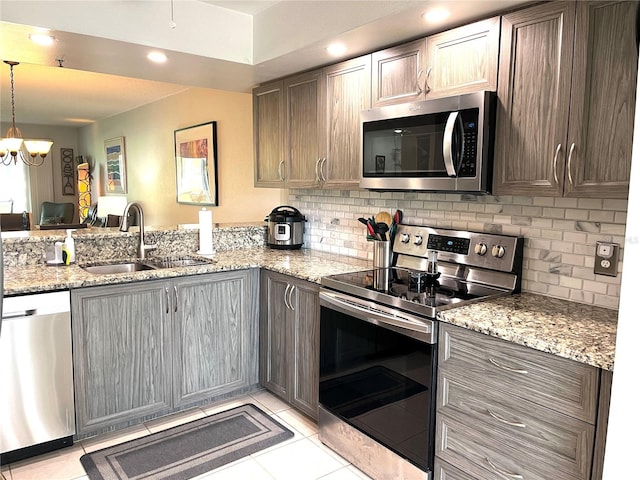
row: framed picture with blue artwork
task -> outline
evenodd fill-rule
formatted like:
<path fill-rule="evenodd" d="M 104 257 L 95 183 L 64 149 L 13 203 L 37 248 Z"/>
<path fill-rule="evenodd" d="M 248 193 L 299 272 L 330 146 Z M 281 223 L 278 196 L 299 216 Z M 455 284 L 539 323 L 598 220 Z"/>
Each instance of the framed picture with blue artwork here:
<path fill-rule="evenodd" d="M 126 173 L 126 165 L 124 137 L 117 137 L 105 141 L 104 144 L 106 159 L 105 193 L 110 194 L 127 194 Z"/>

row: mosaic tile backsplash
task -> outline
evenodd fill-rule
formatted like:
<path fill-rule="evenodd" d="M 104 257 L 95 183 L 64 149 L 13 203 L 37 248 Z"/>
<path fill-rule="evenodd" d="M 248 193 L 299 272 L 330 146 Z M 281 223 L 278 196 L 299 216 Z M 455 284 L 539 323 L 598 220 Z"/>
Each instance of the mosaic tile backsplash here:
<path fill-rule="evenodd" d="M 298 208 L 307 218 L 303 247 L 339 254 L 372 259 L 371 245 L 366 240 L 365 227 L 356 219 L 370 216 L 382 210 L 392 213 L 397 209 L 403 210 L 404 223 L 458 229 L 517 235 L 525 237 L 522 290 L 609 308 L 618 308 L 626 223 L 627 201 L 609 199 L 500 196 L 485 196 L 407 192 L 331 191 L 292 189 L 289 193 L 289 204 Z M 616 242 L 621 246 L 618 277 L 595 275 L 593 271 L 596 241 Z"/>

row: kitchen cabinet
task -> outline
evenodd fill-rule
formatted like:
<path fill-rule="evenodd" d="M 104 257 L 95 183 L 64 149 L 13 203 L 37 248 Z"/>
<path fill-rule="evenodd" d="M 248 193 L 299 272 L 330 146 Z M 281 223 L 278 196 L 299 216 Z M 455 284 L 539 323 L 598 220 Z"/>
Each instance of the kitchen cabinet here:
<path fill-rule="evenodd" d="M 167 413 L 171 410 L 171 318 L 166 312 L 168 305 L 166 290 L 168 286 L 167 282 L 152 281 L 125 285 L 85 288 L 71 291 L 74 380 L 77 435 L 97 433 L 109 429 L 112 425 L 127 426 L 139 419 Z"/>
<path fill-rule="evenodd" d="M 76 404 L 77 433 L 81 437 L 138 423 L 146 419 L 181 409 L 188 405 L 248 388 L 257 383 L 257 309 L 256 296 L 252 290 L 257 284 L 257 271 L 242 270 L 238 271 L 178 278 L 170 281 L 146 281 L 123 285 L 83 288 L 72 291 L 72 314 L 74 381 Z"/>
<path fill-rule="evenodd" d="M 591 479 L 594 443 L 598 421 L 598 405 L 601 392 L 601 372 L 596 368 L 447 324 L 441 324 L 439 336 L 439 364 L 436 419 L 436 479 L 455 478 L 474 480 L 513 478 L 525 478 L 539 480 L 554 478 L 571 479 Z M 465 472 L 464 476 L 457 475 L 458 471 Z"/>
<path fill-rule="evenodd" d="M 489 19 L 456 28 L 427 37 L 426 66 L 426 83 L 425 90 L 426 98 L 431 98 L 468 93 L 484 90 L 493 91 L 497 90 L 499 41 L 500 31 L 500 17 L 494 17 Z"/>
<path fill-rule="evenodd" d="M 319 167 L 320 178 L 323 188 L 357 188 L 360 180 L 361 147 L 360 134 L 360 112 L 371 107 L 371 56 L 367 55 L 325 68 L 322 73 L 326 92 L 326 107 L 325 123 L 326 155 Z"/>
<path fill-rule="evenodd" d="M 377 107 L 420 100 L 424 99 L 424 81 L 425 71 L 426 41 L 425 38 L 372 53 L 372 106 Z"/>
<path fill-rule="evenodd" d="M 320 182 L 319 165 L 325 157 L 325 141 L 323 120 L 324 91 L 321 87 L 321 70 L 294 76 L 258 87 L 253 91 L 254 127 L 255 185 L 265 187 L 292 188 L 311 188 L 318 187 Z"/>
<path fill-rule="evenodd" d="M 484 90 L 496 91 L 500 27 L 500 17 L 496 17 L 456 28 L 418 40 L 372 53 L 373 70 L 372 85 L 374 107 L 402 103 Z"/>
<path fill-rule="evenodd" d="M 494 187 L 494 194 L 626 198 L 628 194 L 638 57 L 635 36 L 636 2 L 550 2 L 503 16 L 499 75 Z"/>
<path fill-rule="evenodd" d="M 273 393 L 312 418 L 317 419 L 319 371 L 319 305 L 318 286 L 289 276 L 263 270 L 261 274 L 260 353 L 260 383 Z"/>
<path fill-rule="evenodd" d="M 283 80 L 259 87 L 254 90 L 254 117 L 256 176 L 255 186 L 289 188 L 356 188 L 360 178 L 360 111 L 371 106 L 370 59 L 368 55 L 322 69 L 287 78 Z"/>
<path fill-rule="evenodd" d="M 172 282 L 174 315 L 172 325 L 173 407 L 182 407 L 229 392 L 238 390 L 258 382 L 257 321 L 252 320 L 258 313 L 257 296 L 257 271 L 241 270 L 204 276 L 188 276 Z"/>
<path fill-rule="evenodd" d="M 285 179 L 283 170 L 285 161 L 285 137 L 284 133 L 285 121 L 284 87 L 282 81 L 277 81 L 253 89 L 254 154 L 255 163 L 254 176 L 254 184 L 258 186 L 276 188 L 282 187 Z"/>

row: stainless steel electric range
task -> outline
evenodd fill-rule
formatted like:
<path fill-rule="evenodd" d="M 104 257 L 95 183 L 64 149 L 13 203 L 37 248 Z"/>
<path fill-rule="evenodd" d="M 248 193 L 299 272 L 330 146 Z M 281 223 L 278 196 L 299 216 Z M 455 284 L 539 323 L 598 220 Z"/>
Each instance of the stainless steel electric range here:
<path fill-rule="evenodd" d="M 520 288 L 523 241 L 522 237 L 441 229 L 424 226 L 399 225 L 393 243 L 391 268 L 328 276 L 322 279 L 320 337 L 319 433 L 321 441 L 332 448 L 373 478 L 406 480 L 432 478 L 434 450 L 438 312 L 494 297 L 518 292 Z"/>

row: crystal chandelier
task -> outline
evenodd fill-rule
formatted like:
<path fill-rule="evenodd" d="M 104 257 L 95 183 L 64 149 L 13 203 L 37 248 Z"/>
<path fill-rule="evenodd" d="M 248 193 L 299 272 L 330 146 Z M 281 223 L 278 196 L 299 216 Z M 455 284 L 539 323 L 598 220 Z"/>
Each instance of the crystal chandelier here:
<path fill-rule="evenodd" d="M 18 158 L 28 166 L 41 166 L 44 162 L 45 157 L 49 152 L 53 144 L 53 140 L 39 139 L 27 139 L 23 140 L 21 130 L 15 126 L 15 107 L 13 67 L 20 64 L 19 62 L 4 60 L 4 63 L 10 66 L 11 98 L 12 118 L 12 125 L 8 130 L 5 138 L 0 138 L 0 162 L 4 165 L 17 164 Z"/>

